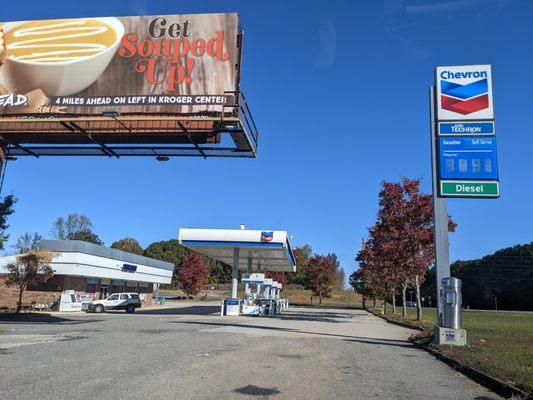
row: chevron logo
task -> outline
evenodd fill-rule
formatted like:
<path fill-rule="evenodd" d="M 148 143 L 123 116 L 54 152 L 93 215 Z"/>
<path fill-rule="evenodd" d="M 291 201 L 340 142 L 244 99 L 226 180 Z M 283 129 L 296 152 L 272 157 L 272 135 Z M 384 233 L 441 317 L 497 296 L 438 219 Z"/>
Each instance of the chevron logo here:
<path fill-rule="evenodd" d="M 261 241 L 264 242 L 271 242 L 273 239 L 273 231 L 264 231 L 262 232 L 261 233 Z"/>
<path fill-rule="evenodd" d="M 441 105 L 442 109 L 465 115 L 485 109 L 489 107 L 488 82 L 487 78 L 462 85 L 454 83 L 449 81 L 441 80 Z"/>

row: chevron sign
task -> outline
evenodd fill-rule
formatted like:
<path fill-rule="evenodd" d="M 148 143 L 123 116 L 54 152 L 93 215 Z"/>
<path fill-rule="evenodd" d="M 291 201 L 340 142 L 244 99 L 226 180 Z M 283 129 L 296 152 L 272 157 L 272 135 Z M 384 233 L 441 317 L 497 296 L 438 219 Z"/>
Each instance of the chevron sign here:
<path fill-rule="evenodd" d="M 492 86 L 491 65 L 473 65 L 471 66 L 459 66 L 437 67 L 436 73 L 436 77 L 438 116 L 438 120 L 468 120 L 493 119 Z"/>

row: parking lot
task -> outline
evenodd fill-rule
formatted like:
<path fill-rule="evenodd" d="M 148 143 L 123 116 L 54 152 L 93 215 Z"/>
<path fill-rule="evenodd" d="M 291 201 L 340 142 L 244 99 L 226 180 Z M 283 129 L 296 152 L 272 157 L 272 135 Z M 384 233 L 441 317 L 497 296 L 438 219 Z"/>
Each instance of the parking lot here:
<path fill-rule="evenodd" d="M 192 303 L 188 302 L 165 308 L 145 310 L 131 314 L 120 312 L 102 314 L 62 315 L 0 319 L 0 397 L 4 399 L 97 399 L 101 398 L 156 399 L 244 399 L 251 398 L 296 399 L 494 399 L 498 397 L 407 342 L 410 330 L 389 324 L 361 310 L 316 309 L 292 308 L 279 318 L 220 317 L 217 303 Z"/>

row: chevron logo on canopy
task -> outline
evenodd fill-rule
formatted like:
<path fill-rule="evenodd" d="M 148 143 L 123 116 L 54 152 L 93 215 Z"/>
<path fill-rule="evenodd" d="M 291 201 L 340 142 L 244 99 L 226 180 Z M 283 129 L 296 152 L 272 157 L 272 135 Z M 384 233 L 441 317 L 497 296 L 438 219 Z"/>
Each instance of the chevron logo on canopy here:
<path fill-rule="evenodd" d="M 486 78 L 464 85 L 462 85 L 443 80 L 441 82 L 441 106 L 443 109 L 459 113 L 465 115 L 488 108 L 489 104 L 488 87 L 488 81 Z"/>
<path fill-rule="evenodd" d="M 271 242 L 273 239 L 273 231 L 262 231 L 261 234 L 261 241 L 264 242 Z"/>

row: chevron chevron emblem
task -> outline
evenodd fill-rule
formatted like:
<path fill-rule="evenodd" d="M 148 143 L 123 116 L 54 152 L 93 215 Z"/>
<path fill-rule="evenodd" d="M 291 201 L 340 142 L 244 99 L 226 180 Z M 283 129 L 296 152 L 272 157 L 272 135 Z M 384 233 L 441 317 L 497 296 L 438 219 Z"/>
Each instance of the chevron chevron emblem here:
<path fill-rule="evenodd" d="M 488 82 L 486 78 L 464 85 L 460 85 L 449 81 L 441 80 L 441 107 L 446 110 L 455 112 L 460 114 L 465 115 L 485 109 L 489 107 Z"/>

